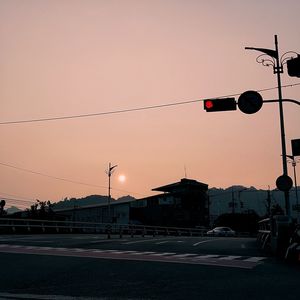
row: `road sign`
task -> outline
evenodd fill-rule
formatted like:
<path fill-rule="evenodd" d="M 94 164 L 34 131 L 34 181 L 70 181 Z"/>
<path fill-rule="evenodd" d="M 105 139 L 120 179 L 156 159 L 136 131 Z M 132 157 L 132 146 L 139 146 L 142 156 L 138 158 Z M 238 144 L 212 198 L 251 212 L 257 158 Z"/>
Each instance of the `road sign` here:
<path fill-rule="evenodd" d="M 291 178 L 289 176 L 285 175 L 282 175 L 277 178 L 276 183 L 277 188 L 281 191 L 288 191 L 292 188 L 293 184 L 293 182 Z"/>
<path fill-rule="evenodd" d="M 292 148 L 292 152 L 293 156 L 300 156 L 300 139 L 293 139 L 295 140 L 291 140 Z"/>
<path fill-rule="evenodd" d="M 240 110 L 244 113 L 248 114 L 252 114 L 258 112 L 261 108 L 263 104 L 263 99 L 261 95 L 258 92 L 250 90 L 241 94 L 238 100 L 238 106 Z"/>

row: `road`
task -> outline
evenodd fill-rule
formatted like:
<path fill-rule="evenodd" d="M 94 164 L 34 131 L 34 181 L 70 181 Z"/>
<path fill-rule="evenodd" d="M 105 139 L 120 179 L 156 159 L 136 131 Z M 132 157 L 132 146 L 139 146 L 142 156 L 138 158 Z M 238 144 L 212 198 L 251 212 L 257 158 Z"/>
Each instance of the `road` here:
<path fill-rule="evenodd" d="M 298 265 L 289 265 L 272 257 L 267 257 L 257 249 L 255 239 L 250 238 L 192 237 L 125 237 L 121 239 L 114 235 L 110 240 L 102 235 L 81 235 L 77 234 L 61 235 L 4 235 L 0 236 L 0 299 L 189 299 L 300 299 L 300 269 Z"/>

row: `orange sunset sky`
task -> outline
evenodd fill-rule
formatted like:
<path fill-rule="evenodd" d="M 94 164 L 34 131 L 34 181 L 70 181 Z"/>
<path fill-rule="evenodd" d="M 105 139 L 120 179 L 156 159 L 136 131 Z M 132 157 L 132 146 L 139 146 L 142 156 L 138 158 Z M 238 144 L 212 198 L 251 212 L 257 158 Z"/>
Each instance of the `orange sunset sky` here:
<path fill-rule="evenodd" d="M 152 188 L 177 181 L 185 176 L 206 183 L 211 187 L 227 187 L 231 185 L 253 186 L 264 189 L 275 188 L 275 180 L 282 172 L 278 103 L 266 103 L 258 113 L 249 116 L 239 111 L 212 113 L 205 112 L 201 102 L 155 109 L 75 119 L 15 124 L 3 124 L 3 122 L 97 113 L 230 95 L 238 95 L 247 90 L 259 90 L 278 86 L 272 67 L 264 67 L 256 62 L 257 52 L 244 50 L 245 46 L 268 48 L 274 49 L 274 34 L 278 35 L 280 54 L 290 50 L 300 53 L 300 2 L 296 0 L 277 1 L 205 0 L 102 0 L 0 0 L 0 138 L 0 196 L 13 199 L 7 201 L 7 206 L 14 205 L 25 208 L 36 199 L 58 201 L 65 197 L 82 197 L 93 194 L 107 195 L 108 178 L 105 172 L 109 162 L 118 165 L 112 177 L 112 197 L 116 198 L 129 194 L 137 198 L 153 194 Z M 287 153 L 291 154 L 290 140 L 300 138 L 300 106 L 285 102 L 284 107 Z M 283 97 L 300 101 L 300 85 L 283 88 Z M 300 83 L 300 78 L 289 77 L 285 67 L 281 84 L 288 85 Z M 277 99 L 277 89 L 261 92 L 264 99 Z M 293 174 L 289 163 L 289 175 Z M 35 174 L 41 173 L 50 177 Z"/>

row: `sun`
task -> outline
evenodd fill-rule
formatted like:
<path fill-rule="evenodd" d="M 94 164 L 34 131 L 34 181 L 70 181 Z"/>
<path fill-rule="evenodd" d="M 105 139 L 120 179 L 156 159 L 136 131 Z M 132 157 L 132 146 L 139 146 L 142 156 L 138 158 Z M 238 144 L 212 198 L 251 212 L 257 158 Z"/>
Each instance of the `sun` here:
<path fill-rule="evenodd" d="M 124 175 L 119 175 L 118 180 L 123 183 L 124 182 L 126 181 L 126 176 Z"/>

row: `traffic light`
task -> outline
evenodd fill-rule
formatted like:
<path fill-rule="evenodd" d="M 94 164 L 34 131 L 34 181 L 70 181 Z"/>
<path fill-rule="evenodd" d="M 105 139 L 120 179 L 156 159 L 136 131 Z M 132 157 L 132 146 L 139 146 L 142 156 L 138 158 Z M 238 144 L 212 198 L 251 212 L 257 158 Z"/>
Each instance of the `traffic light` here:
<path fill-rule="evenodd" d="M 237 104 L 236 103 L 235 98 L 223 98 L 221 99 L 216 99 L 208 100 L 204 100 L 204 108 L 207 112 L 226 111 L 230 111 L 238 109 L 236 108 Z"/>
<path fill-rule="evenodd" d="M 287 68 L 289 76 L 294 77 L 300 77 L 300 55 L 299 55 L 295 58 L 293 58 L 287 61 Z"/>
<path fill-rule="evenodd" d="M 300 139 L 293 139 L 295 140 L 291 140 L 292 148 L 292 152 L 293 156 L 300 156 Z"/>

